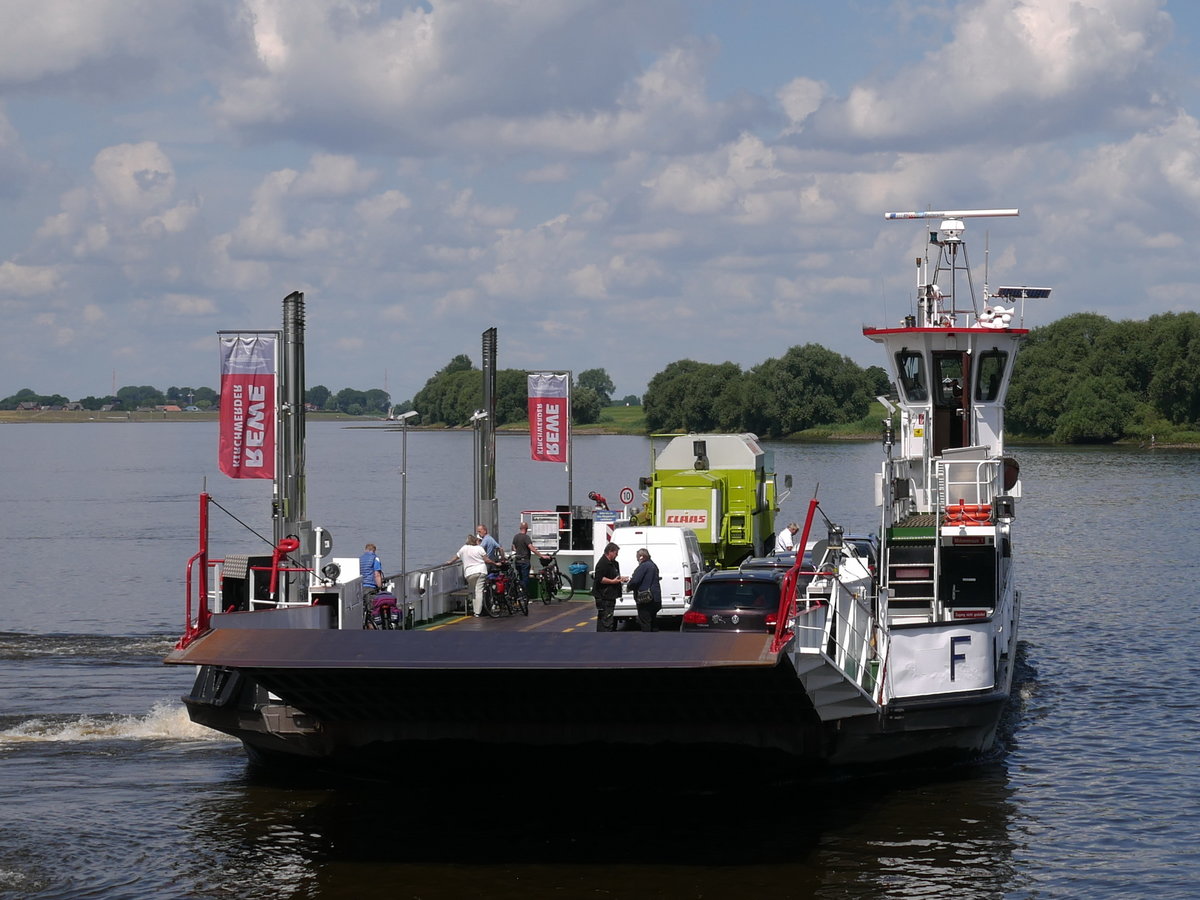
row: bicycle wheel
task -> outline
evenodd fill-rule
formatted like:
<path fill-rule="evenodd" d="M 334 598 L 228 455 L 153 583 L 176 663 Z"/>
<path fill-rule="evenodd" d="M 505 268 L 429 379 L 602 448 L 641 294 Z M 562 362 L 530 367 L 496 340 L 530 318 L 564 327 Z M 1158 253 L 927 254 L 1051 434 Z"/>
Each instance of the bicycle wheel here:
<path fill-rule="evenodd" d="M 538 579 L 539 593 L 544 605 L 548 605 L 552 602 L 554 591 L 550 584 L 549 580 L 545 575 L 539 574 Z"/>
<path fill-rule="evenodd" d="M 484 609 L 484 614 L 490 617 L 496 618 L 500 616 L 502 611 L 500 599 L 494 591 L 490 582 L 485 588 L 483 601 Z"/>
<path fill-rule="evenodd" d="M 570 580 L 567 575 L 560 572 L 554 596 L 554 600 L 563 601 L 569 600 L 573 596 L 574 590 Z"/>
<path fill-rule="evenodd" d="M 521 585 L 517 584 L 513 596 L 514 604 L 523 615 L 529 616 L 529 598 Z"/>

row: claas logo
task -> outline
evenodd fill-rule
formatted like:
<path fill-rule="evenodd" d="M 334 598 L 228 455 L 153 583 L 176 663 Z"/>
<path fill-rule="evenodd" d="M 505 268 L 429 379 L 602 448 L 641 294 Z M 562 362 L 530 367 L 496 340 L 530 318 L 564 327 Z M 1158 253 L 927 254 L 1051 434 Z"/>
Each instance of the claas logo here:
<path fill-rule="evenodd" d="M 666 517 L 666 523 L 669 525 L 705 525 L 707 521 L 707 517 L 706 513 L 685 512 L 679 513 L 669 513 Z"/>

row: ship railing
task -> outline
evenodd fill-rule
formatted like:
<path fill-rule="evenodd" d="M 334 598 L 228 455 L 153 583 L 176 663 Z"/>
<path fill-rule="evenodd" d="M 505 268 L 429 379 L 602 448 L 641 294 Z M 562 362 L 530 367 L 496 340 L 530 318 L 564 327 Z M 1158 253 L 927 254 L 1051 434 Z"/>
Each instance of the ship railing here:
<path fill-rule="evenodd" d="M 828 603 L 828 611 L 824 618 L 817 648 L 831 665 L 840 671 L 847 680 L 854 683 L 868 695 L 874 698 L 878 694 L 880 662 L 879 649 L 876 645 L 876 619 L 872 612 L 871 598 L 860 588 L 851 588 L 842 583 L 834 571 L 819 572 L 809 588 L 808 595 L 809 601 L 818 600 Z"/>
<path fill-rule="evenodd" d="M 1001 482 L 1002 459 L 988 455 L 986 447 L 970 447 L 944 451 L 942 459 L 936 460 L 939 509 L 939 513 L 954 503 L 975 507 L 990 506 L 998 493 Z"/>
<path fill-rule="evenodd" d="M 199 496 L 199 546 L 197 552 L 187 561 L 185 579 L 185 629 L 176 646 L 178 650 L 184 648 L 209 628 L 210 622 L 211 599 L 208 586 L 210 563 L 208 555 L 209 529 L 209 509 L 210 495 L 203 491 Z M 196 610 L 193 616 L 193 585 L 196 591 Z M 219 579 L 211 583 L 219 585 Z"/>
<path fill-rule="evenodd" d="M 466 584 L 460 562 L 443 563 L 411 570 L 407 573 L 389 577 L 394 580 L 392 589 L 399 601 L 413 609 L 413 623 L 429 622 L 454 612 L 463 601 Z"/>

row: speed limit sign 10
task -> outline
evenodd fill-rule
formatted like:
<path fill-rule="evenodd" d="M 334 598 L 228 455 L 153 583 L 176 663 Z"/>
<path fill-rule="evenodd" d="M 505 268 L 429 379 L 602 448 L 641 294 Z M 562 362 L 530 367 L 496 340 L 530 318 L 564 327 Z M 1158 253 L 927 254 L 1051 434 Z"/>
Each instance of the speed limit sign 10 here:
<path fill-rule="evenodd" d="M 634 498 L 634 493 L 631 487 L 626 486 L 621 489 L 619 495 L 620 502 L 624 505 L 627 505 L 633 502 Z"/>

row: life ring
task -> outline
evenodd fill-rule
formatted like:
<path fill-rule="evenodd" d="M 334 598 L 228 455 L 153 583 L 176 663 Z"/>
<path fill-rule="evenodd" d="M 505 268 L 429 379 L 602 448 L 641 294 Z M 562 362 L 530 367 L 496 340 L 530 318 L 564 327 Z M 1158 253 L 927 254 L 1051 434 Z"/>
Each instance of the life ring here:
<path fill-rule="evenodd" d="M 951 504 L 946 507 L 944 525 L 985 525 L 990 523 L 992 508 L 990 504 L 966 504 L 961 502 L 957 504 Z"/>

